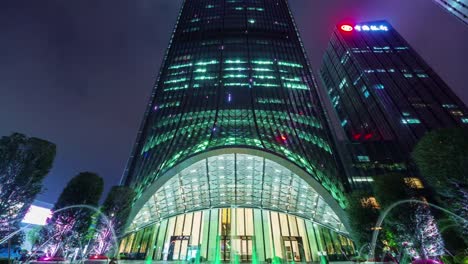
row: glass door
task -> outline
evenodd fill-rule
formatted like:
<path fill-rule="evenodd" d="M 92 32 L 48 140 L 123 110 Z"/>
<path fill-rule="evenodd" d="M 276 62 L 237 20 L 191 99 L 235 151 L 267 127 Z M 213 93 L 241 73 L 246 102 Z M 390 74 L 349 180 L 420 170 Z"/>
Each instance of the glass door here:
<path fill-rule="evenodd" d="M 191 236 L 172 236 L 170 242 L 167 259 L 168 261 L 173 260 L 186 260 L 188 251 L 188 245 L 190 237 Z"/>
<path fill-rule="evenodd" d="M 300 237 L 292 237 L 284 236 L 283 239 L 284 251 L 286 259 L 289 262 L 301 262 L 306 259 L 305 258 L 305 252 L 303 247 L 302 238 Z"/>

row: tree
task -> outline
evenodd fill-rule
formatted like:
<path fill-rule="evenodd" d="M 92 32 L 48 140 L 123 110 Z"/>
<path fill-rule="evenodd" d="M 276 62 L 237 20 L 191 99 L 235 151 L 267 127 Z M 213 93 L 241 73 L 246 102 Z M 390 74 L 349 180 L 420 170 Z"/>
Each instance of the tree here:
<path fill-rule="evenodd" d="M 404 203 L 393 208 L 388 214 L 385 219 L 384 228 L 392 232 L 397 243 L 401 246 L 406 245 L 406 249 L 424 257 L 437 256 L 443 254 L 443 242 L 441 238 L 439 230 L 432 214 L 427 204 L 414 203 Z M 409 179 L 404 174 L 398 173 L 390 173 L 388 174 L 380 175 L 373 178 L 374 182 L 373 187 L 375 195 L 382 208 L 387 209 L 400 200 L 415 199 L 421 194 L 417 189 L 412 189 L 404 179 Z"/>
<path fill-rule="evenodd" d="M 374 181 L 373 188 L 374 193 L 377 200 L 382 209 L 386 209 L 398 201 L 412 198 L 404 181 L 404 175 L 400 173 L 389 173 L 387 174 L 379 175 L 373 178 Z M 411 213 L 414 209 L 412 205 L 408 204 L 401 204 L 390 211 L 385 219 L 384 225 L 394 233 L 397 241 L 401 243 L 408 240 L 412 230 L 412 215 Z"/>
<path fill-rule="evenodd" d="M 440 256 L 444 254 L 444 244 L 438 228 L 434 218 L 431 213 L 428 207 L 429 206 L 419 205 L 415 213 L 416 222 L 415 231 L 415 241 L 420 249 L 421 254 L 424 259 L 436 257 Z"/>
<path fill-rule="evenodd" d="M 20 223 L 36 196 L 43 190 L 42 181 L 51 169 L 56 152 L 56 147 L 53 143 L 34 137 L 29 138 L 22 134 L 14 133 L 12 135 L 0 138 L 0 239 L 13 231 L 19 229 Z"/>
<path fill-rule="evenodd" d="M 54 213 L 47 225 L 43 230 L 42 234 L 43 240 L 49 239 L 48 247 L 49 255 L 54 256 L 65 254 L 70 247 L 76 247 L 83 242 L 88 230 L 91 221 L 91 217 L 94 212 L 87 208 L 73 208 Z M 75 205 L 85 205 L 95 207 L 97 206 L 103 190 L 103 179 L 96 174 L 89 172 L 83 172 L 72 178 L 62 192 L 53 208 L 53 212 Z"/>
<path fill-rule="evenodd" d="M 434 190 L 438 197 L 438 202 L 449 210 L 465 219 L 468 219 L 468 130 L 464 128 L 450 128 L 432 131 L 428 133 L 418 142 L 413 151 L 412 157 L 425 180 Z M 460 222 L 460 220 L 453 219 L 461 228 L 465 243 L 468 243 L 468 222 Z"/>
<path fill-rule="evenodd" d="M 133 200 L 135 196 L 135 192 L 130 187 L 122 186 L 114 186 L 109 193 L 103 205 L 102 209 L 103 213 L 107 215 L 114 223 L 114 229 L 118 238 L 123 234 L 125 225 L 131 211 L 132 205 Z"/>
<path fill-rule="evenodd" d="M 350 232 L 353 239 L 356 243 L 359 248 L 360 248 L 371 242 L 372 237 L 373 227 L 375 227 L 379 213 L 378 210 L 369 200 L 372 195 L 371 193 L 363 191 L 354 191 L 348 195 L 347 199 L 349 204 L 347 209 L 347 213 L 351 229 Z"/>
<path fill-rule="evenodd" d="M 95 242 L 93 248 L 93 253 L 100 255 L 104 254 L 112 248 L 113 244 L 112 229 L 115 231 L 116 239 L 122 235 L 123 235 L 126 222 L 131 210 L 133 199 L 135 195 L 133 189 L 125 186 L 114 186 L 110 191 L 103 205 L 101 210 L 108 218 L 109 222 L 104 221 L 102 217 L 97 228 L 97 232 Z"/>
<path fill-rule="evenodd" d="M 31 246 L 32 247 L 31 250 L 32 251 L 34 247 L 34 245 L 36 245 L 39 240 L 40 236 L 41 227 L 37 226 L 36 226 L 32 228 L 26 233 L 26 240 Z"/>

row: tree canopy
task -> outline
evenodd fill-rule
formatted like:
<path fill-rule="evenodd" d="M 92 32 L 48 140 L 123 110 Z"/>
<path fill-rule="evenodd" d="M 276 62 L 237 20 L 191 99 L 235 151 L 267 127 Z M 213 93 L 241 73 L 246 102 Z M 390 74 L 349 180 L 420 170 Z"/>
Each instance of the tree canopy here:
<path fill-rule="evenodd" d="M 91 222 L 91 218 L 95 212 L 87 208 L 72 208 L 55 213 L 49 221 L 47 226 L 43 229 L 42 236 L 43 239 L 50 239 L 50 245 L 48 250 L 52 256 L 61 255 L 65 253 L 68 249 L 67 247 L 73 247 L 78 243 L 83 241 L 86 235 Z M 85 205 L 95 207 L 97 206 L 103 190 L 103 179 L 94 173 L 88 172 L 82 172 L 70 180 L 62 192 L 54 206 L 53 211 L 76 205 Z"/>
<path fill-rule="evenodd" d="M 449 195 L 443 191 L 451 192 L 445 188 L 451 188 L 453 182 L 455 182 L 467 184 L 468 180 L 468 130 L 463 128 L 450 128 L 432 131 L 428 133 L 418 142 L 413 151 L 412 156 L 421 173 L 430 185 L 436 188 L 443 188 L 435 190 L 441 193 L 445 195 Z"/>
<path fill-rule="evenodd" d="M 130 213 L 133 200 L 135 195 L 134 191 L 130 187 L 124 186 L 113 186 L 106 198 L 102 207 L 102 212 L 114 221 L 114 228 L 118 237 L 123 233 L 123 229 L 126 223 L 128 217 Z"/>
<path fill-rule="evenodd" d="M 4 237 L 13 230 L 18 229 L 21 221 L 35 198 L 43 189 L 42 181 L 51 169 L 56 153 L 56 146 L 52 143 L 38 138 L 28 137 L 19 133 L 14 133 L 11 135 L 0 138 L 0 237 Z"/>
<path fill-rule="evenodd" d="M 376 224 L 379 213 L 377 208 L 376 208 L 370 203 L 366 203 L 367 199 L 373 195 L 369 192 L 363 191 L 355 191 L 347 195 L 349 196 L 347 198 L 349 204 L 348 205 L 347 212 L 350 225 L 351 228 L 350 233 L 353 239 L 360 248 L 371 241 L 373 228 Z"/>
<path fill-rule="evenodd" d="M 464 128 L 446 128 L 432 131 L 428 133 L 417 143 L 412 154 L 412 157 L 427 184 L 431 186 L 437 195 L 439 203 L 450 211 L 465 219 L 468 219 L 468 130 Z M 460 226 L 466 244 L 468 242 L 468 221 L 462 222 L 458 219 L 452 217 L 455 223 Z"/>
<path fill-rule="evenodd" d="M 54 211 L 61 208 L 68 206 L 82 204 L 86 205 L 97 206 L 100 198 L 102 194 L 103 190 L 104 183 L 102 178 L 96 174 L 91 172 L 81 172 L 76 176 L 69 181 L 56 202 L 53 209 Z"/>
<path fill-rule="evenodd" d="M 62 192 L 54 206 L 53 211 L 69 206 L 78 205 L 87 205 L 97 207 L 103 191 L 104 184 L 103 179 L 94 173 L 88 172 L 82 172 L 70 180 Z M 63 211 L 54 215 L 53 221 L 63 224 L 68 224 L 73 223 L 73 228 L 81 233 L 85 232 L 89 225 L 91 216 L 94 212 L 85 208 L 77 208 Z"/>
<path fill-rule="evenodd" d="M 114 238 L 111 230 L 115 231 L 116 239 L 123 235 L 126 222 L 130 213 L 133 199 L 135 195 L 134 191 L 130 187 L 124 186 L 114 186 L 109 192 L 101 210 L 108 218 L 108 222 L 101 218 L 98 222 L 97 229 L 97 234 L 92 249 L 95 254 L 101 255 L 110 252 L 113 246 Z M 117 249 L 114 249 L 114 254 L 117 253 Z"/>

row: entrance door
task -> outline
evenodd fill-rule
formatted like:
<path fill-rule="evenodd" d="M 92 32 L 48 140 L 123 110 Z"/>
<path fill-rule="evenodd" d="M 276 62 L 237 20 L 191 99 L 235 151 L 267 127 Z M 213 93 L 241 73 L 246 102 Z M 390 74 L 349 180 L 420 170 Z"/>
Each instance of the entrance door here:
<path fill-rule="evenodd" d="M 168 255 L 167 260 L 186 260 L 188 249 L 188 244 L 190 237 L 191 236 L 171 236 L 170 245 L 169 244 Z"/>
<path fill-rule="evenodd" d="M 243 262 L 251 262 L 252 258 L 252 237 L 250 236 L 241 236 L 243 237 L 239 237 L 240 243 L 240 248 L 238 249 L 240 256 L 240 260 Z"/>
<path fill-rule="evenodd" d="M 234 236 L 230 237 L 226 236 L 222 236 L 220 240 L 221 260 L 225 261 L 229 261 L 232 259 L 237 259 L 241 262 L 251 262 L 252 258 L 252 246 L 253 248 L 252 236 Z"/>
<path fill-rule="evenodd" d="M 292 237 L 284 236 L 283 239 L 285 255 L 287 261 L 290 262 L 300 262 L 305 261 L 305 254 L 301 237 Z"/>
<path fill-rule="evenodd" d="M 230 237 L 224 236 L 222 236 L 220 240 L 220 246 L 221 256 L 221 260 L 226 261 L 230 261 L 231 253 L 231 241 Z"/>

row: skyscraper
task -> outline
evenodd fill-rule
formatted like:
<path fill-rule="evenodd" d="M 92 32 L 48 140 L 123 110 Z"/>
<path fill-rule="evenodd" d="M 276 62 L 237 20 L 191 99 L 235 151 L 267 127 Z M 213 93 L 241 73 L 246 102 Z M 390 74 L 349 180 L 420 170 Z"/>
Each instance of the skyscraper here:
<path fill-rule="evenodd" d="M 321 75 L 324 85 L 344 132 L 345 152 L 351 152 L 349 164 L 353 165 L 348 170 L 350 183 L 356 188 L 367 185 L 373 175 L 391 171 L 405 171 L 410 153 L 418 140 L 428 131 L 435 129 L 468 125 L 468 111 L 463 103 L 434 71 L 410 46 L 386 20 L 353 25 L 347 24 L 338 25 L 333 33 L 321 67 Z"/>
<path fill-rule="evenodd" d="M 463 22 L 468 25 L 468 1 L 466 0 L 434 0 L 439 6 L 443 8 L 447 11 L 455 16 Z"/>
<path fill-rule="evenodd" d="M 339 259 L 354 251 L 352 243 L 347 237 L 348 231 L 343 209 L 346 205 L 343 185 L 330 135 L 316 91 L 316 86 L 286 0 L 263 1 L 257 0 L 185 0 L 166 55 L 122 182 L 137 189 L 137 196 L 130 217 L 126 238 L 122 240 L 120 252 L 134 253 L 136 257 L 158 260 L 184 260 L 197 258 L 212 261 L 265 261 L 276 257 L 289 261 L 318 261 L 320 257 Z"/>

